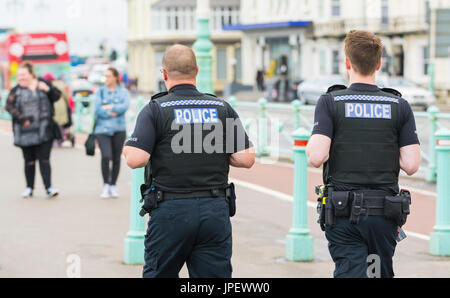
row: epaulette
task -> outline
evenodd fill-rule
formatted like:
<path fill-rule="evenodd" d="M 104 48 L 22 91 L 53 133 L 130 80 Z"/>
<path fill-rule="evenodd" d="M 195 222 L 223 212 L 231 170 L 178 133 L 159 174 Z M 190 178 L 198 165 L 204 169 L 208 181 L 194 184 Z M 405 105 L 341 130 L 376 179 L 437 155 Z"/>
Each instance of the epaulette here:
<path fill-rule="evenodd" d="M 217 97 L 217 96 L 213 94 L 205 93 L 203 94 L 211 96 L 214 97 L 218 98 Z"/>
<path fill-rule="evenodd" d="M 329 87 L 326 93 L 330 93 L 334 91 L 340 90 L 344 90 L 348 88 L 344 85 L 334 85 L 330 87 Z"/>
<path fill-rule="evenodd" d="M 385 92 L 390 93 L 396 96 L 401 97 L 402 97 L 402 94 L 398 91 L 394 89 L 390 88 L 382 88 L 381 90 Z"/>
<path fill-rule="evenodd" d="M 159 98 L 163 96 L 168 95 L 168 94 L 167 90 L 166 92 L 161 92 L 156 94 L 151 97 L 151 101 L 152 100 Z"/>

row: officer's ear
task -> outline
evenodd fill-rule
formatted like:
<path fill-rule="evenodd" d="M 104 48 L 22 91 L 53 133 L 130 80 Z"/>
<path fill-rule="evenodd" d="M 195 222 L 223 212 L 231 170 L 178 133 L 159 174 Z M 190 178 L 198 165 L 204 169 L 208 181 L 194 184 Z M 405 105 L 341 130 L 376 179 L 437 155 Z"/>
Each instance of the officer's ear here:
<path fill-rule="evenodd" d="M 348 58 L 347 56 L 345 59 L 346 68 L 348 71 L 351 70 L 352 66 L 351 68 L 351 63 L 349 59 Z"/>
<path fill-rule="evenodd" d="M 377 71 L 380 70 L 382 63 L 382 61 L 381 58 L 376 69 Z"/>
<path fill-rule="evenodd" d="M 197 64 L 196 69 L 196 77 L 198 75 L 199 71 L 199 67 Z"/>
<path fill-rule="evenodd" d="M 167 70 L 163 68 L 162 69 L 163 79 L 164 81 L 168 81 L 168 77 Z"/>

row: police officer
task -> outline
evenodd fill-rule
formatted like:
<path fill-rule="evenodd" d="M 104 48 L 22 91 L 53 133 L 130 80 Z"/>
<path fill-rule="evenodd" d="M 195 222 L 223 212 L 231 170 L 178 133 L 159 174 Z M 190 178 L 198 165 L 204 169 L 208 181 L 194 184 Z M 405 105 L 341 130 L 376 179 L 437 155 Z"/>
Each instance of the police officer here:
<path fill-rule="evenodd" d="M 380 38 L 369 32 L 353 30 L 346 35 L 345 42 L 346 67 L 349 77 L 349 87 L 337 85 L 330 87 L 327 93 L 321 96 L 316 107 L 314 126 L 311 138 L 306 150 L 309 162 L 315 167 L 320 167 L 323 163 L 323 178 L 328 190 L 325 208 L 324 228 L 326 237 L 329 242 L 328 248 L 335 265 L 334 277 L 394 277 L 392 262 L 399 226 L 403 225 L 409 212 L 410 199 L 407 192 L 399 190 L 398 177 L 400 168 L 410 176 L 417 171 L 421 160 L 419 140 L 416 131 L 415 120 L 410 106 L 397 90 L 389 89 L 380 89 L 375 84 L 375 72 L 381 68 L 382 44 Z"/>
<path fill-rule="evenodd" d="M 139 114 L 133 136 L 127 141 L 124 151 L 128 166 L 132 169 L 146 166 L 146 181 L 147 187 L 144 196 L 151 203 L 144 206 L 145 211 L 151 213 L 145 240 L 145 263 L 143 277 L 177 277 L 185 262 L 191 278 L 208 278 L 213 277 L 230 278 L 232 271 L 231 261 L 232 247 L 232 238 L 230 218 L 233 214 L 233 189 L 228 183 L 229 166 L 251 168 L 254 162 L 254 149 L 236 113 L 228 103 L 212 95 L 200 93 L 195 87 L 198 68 L 194 52 L 186 46 L 176 45 L 169 48 L 164 55 L 161 70 L 168 92 L 156 94 L 151 101 Z"/>

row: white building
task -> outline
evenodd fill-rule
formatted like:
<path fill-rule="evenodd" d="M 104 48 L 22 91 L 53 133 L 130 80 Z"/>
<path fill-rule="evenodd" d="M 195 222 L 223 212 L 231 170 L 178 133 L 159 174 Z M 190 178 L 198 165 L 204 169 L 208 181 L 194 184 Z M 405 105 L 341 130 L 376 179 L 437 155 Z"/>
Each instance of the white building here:
<path fill-rule="evenodd" d="M 426 86 L 429 82 L 428 63 L 433 62 L 436 72 L 435 86 L 439 89 L 450 89 L 450 62 L 449 57 L 435 58 L 435 32 L 440 32 L 435 23 L 437 9 L 450 8 L 450 0 L 246 0 L 241 0 L 241 23 L 235 26 L 223 27 L 228 30 L 242 30 L 244 34 L 242 42 L 242 55 L 246 58 L 243 63 L 243 84 L 253 84 L 257 69 L 263 67 L 269 75 L 279 74 L 282 66 L 287 62 L 289 79 L 293 80 L 302 79 L 318 75 L 345 74 L 343 40 L 348 31 L 355 29 L 367 30 L 375 33 L 381 37 L 384 43 L 383 66 L 382 71 L 394 75 L 404 76 L 419 84 Z M 446 37 L 440 37 L 441 42 Z"/>
<path fill-rule="evenodd" d="M 161 79 L 160 69 L 164 52 L 168 46 L 178 43 L 192 46 L 196 39 L 196 27 L 197 23 L 196 12 L 196 0 L 128 0 L 129 26 L 128 43 L 129 49 L 130 75 L 138 78 L 138 87 L 141 92 L 157 92 L 159 89 L 158 85 Z M 222 91 L 226 83 L 235 79 L 240 82 L 241 74 L 241 39 L 242 33 L 237 31 L 223 31 L 222 26 L 238 24 L 240 20 L 240 0 L 211 0 L 210 17 L 211 39 L 214 45 L 211 53 L 213 57 L 213 72 L 214 90 Z"/>

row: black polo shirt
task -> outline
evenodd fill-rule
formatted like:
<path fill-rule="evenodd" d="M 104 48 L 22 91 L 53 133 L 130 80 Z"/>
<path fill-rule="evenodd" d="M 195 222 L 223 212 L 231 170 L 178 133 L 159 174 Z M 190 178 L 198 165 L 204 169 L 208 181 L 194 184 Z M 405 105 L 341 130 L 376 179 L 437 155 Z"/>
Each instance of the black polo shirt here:
<path fill-rule="evenodd" d="M 144 150 L 151 155 L 158 142 L 162 139 L 164 131 L 163 130 L 163 122 L 161 109 L 156 101 L 152 100 L 149 104 L 145 106 L 139 114 L 137 118 L 135 129 L 130 139 L 126 142 L 125 146 L 132 146 Z M 236 111 L 226 102 L 224 102 L 228 112 L 229 117 L 237 120 L 236 122 L 234 137 L 234 145 L 230 148 L 234 148 L 234 153 L 242 151 L 253 146 L 242 124 Z M 200 96 L 203 94 L 198 91 L 194 85 L 183 84 L 174 86 L 169 92 L 182 96 Z M 245 142 L 238 142 L 237 137 L 244 135 L 245 137 Z M 243 144 L 243 148 L 239 148 L 238 144 Z"/>
<path fill-rule="evenodd" d="M 320 97 L 315 110 L 314 125 L 312 135 L 319 134 L 324 135 L 333 140 L 334 132 L 333 116 L 336 112 L 336 108 L 334 104 L 332 95 L 327 93 Z M 399 147 L 402 147 L 415 144 L 420 144 L 417 133 L 414 115 L 408 102 L 400 97 L 399 102 L 399 107 L 398 112 L 399 114 L 400 128 L 398 136 L 399 143 Z M 347 89 L 355 91 L 361 91 L 369 93 L 372 92 L 378 92 L 381 90 L 375 85 L 360 83 L 354 83 Z M 356 187 L 351 185 L 341 185 L 335 186 L 336 190 L 354 190 L 361 186 Z M 398 193 L 398 185 L 391 189 Z"/>

